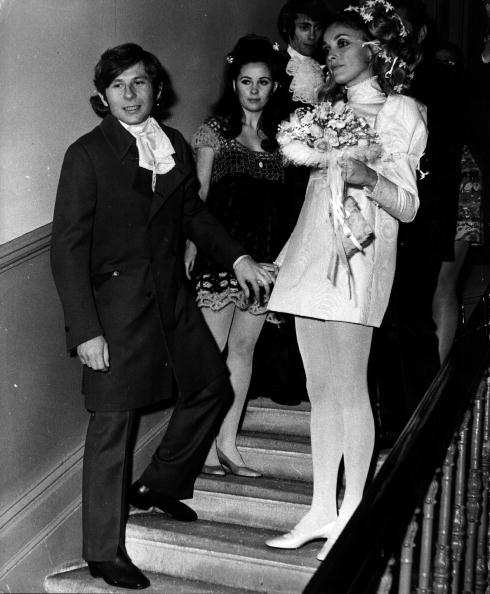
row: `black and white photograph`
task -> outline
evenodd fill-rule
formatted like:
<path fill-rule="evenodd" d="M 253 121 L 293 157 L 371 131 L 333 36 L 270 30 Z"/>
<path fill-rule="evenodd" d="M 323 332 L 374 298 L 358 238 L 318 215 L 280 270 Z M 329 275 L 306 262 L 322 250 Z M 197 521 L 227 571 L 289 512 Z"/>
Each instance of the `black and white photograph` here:
<path fill-rule="evenodd" d="M 0 593 L 123 593 L 133 589 L 162 594 L 486 594 L 490 591 L 490 0 L 0 0 Z"/>

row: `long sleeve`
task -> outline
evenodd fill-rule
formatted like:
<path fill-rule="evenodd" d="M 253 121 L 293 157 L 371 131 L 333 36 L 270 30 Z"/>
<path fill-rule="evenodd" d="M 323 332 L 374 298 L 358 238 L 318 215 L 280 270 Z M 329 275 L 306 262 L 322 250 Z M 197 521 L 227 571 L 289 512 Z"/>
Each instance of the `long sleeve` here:
<path fill-rule="evenodd" d="M 224 228 L 210 212 L 198 195 L 198 182 L 193 172 L 192 156 L 181 134 L 175 134 L 173 140 L 175 149 L 183 159 L 186 167 L 192 172 L 186 181 L 186 185 L 183 218 L 184 234 L 209 256 L 217 261 L 230 271 L 232 271 L 234 262 L 242 255 L 246 253 L 245 249 L 237 242 L 231 238 Z"/>
<path fill-rule="evenodd" d="M 99 320 L 92 291 L 90 276 L 90 259 L 93 222 L 96 200 L 96 189 L 95 174 L 89 157 L 82 145 L 74 144 L 67 150 L 61 171 L 57 194 L 52 228 L 51 261 L 52 271 L 64 311 L 67 348 L 71 350 L 83 342 L 104 333 Z"/>
<path fill-rule="evenodd" d="M 417 186 L 417 170 L 426 145 L 427 139 L 426 111 L 424 106 L 407 97 L 395 96 L 381 112 L 376 126 L 386 153 L 380 165 L 376 167 L 378 174 L 378 182 L 370 198 L 395 218 L 403 222 L 410 222 L 415 218 L 419 205 L 419 200 Z"/>

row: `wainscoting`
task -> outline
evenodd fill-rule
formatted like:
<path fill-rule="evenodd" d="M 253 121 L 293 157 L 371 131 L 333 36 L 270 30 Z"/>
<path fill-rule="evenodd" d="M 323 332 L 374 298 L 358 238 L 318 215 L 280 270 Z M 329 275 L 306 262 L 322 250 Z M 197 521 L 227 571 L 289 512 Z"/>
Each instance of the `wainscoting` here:
<path fill-rule="evenodd" d="M 0 246 L 0 434 L 2 438 L 0 457 L 0 592 L 41 592 L 44 577 L 65 562 L 81 558 L 81 474 L 84 437 L 88 416 L 84 408 L 80 388 L 81 375 L 78 360 L 68 357 L 65 349 L 62 311 L 51 276 L 49 258 L 50 224 Z M 141 421 L 135 449 L 134 474 L 138 474 L 146 463 L 168 422 L 169 409 L 144 416 Z"/>

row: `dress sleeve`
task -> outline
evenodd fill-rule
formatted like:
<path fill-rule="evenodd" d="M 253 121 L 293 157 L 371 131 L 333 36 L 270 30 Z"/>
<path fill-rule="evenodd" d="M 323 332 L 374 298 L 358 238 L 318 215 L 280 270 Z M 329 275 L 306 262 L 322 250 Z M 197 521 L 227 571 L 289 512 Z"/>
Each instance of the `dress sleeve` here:
<path fill-rule="evenodd" d="M 378 183 L 369 197 L 390 214 L 404 223 L 414 220 L 419 204 L 417 185 L 417 170 L 426 145 L 427 139 L 426 111 L 424 106 L 407 97 L 397 96 L 388 110 L 384 110 L 383 117 L 379 118 L 377 127 L 386 153 L 379 165 L 375 167 L 378 174 Z"/>
<path fill-rule="evenodd" d="M 218 122 L 213 118 L 201 124 L 191 139 L 191 145 L 194 152 L 198 149 L 204 147 L 211 147 L 217 155 L 219 153 L 223 145 L 223 138 L 220 131 Z"/>

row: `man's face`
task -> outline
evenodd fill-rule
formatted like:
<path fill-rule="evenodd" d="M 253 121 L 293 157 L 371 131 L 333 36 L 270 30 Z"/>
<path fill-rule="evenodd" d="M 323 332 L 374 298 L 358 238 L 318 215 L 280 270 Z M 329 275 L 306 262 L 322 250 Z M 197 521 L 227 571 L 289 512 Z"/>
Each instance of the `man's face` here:
<path fill-rule="evenodd" d="M 105 97 L 99 93 L 103 102 L 110 110 L 112 115 L 122 122 L 129 125 L 139 124 L 145 121 L 150 115 L 153 105 L 154 98 L 151 80 L 146 71 L 143 63 L 139 62 L 120 73 L 110 84 L 106 89 L 105 93 Z"/>
<path fill-rule="evenodd" d="M 291 47 L 304 56 L 312 56 L 319 44 L 323 31 L 321 25 L 316 21 L 314 21 L 306 15 L 298 14 L 295 20 L 295 28 L 294 33 L 290 38 L 290 43 Z"/>

